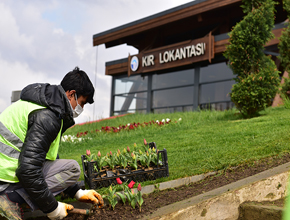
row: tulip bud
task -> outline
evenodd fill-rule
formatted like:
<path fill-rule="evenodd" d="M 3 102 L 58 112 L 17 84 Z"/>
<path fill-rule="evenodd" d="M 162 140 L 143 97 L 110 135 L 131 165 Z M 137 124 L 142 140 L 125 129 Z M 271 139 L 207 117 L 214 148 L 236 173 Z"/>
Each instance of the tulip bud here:
<path fill-rule="evenodd" d="M 118 153 L 120 156 L 121 153 L 119 149 L 118 148 Z"/>
<path fill-rule="evenodd" d="M 110 186 L 109 189 L 110 192 L 112 192 L 112 186 Z"/>
<path fill-rule="evenodd" d="M 139 154 L 142 155 L 143 153 L 139 148 Z"/>
<path fill-rule="evenodd" d="M 128 184 L 128 186 L 131 190 L 132 189 L 135 183 L 133 180 Z"/>
<path fill-rule="evenodd" d="M 127 148 L 127 152 L 130 153 L 130 149 L 128 145 Z"/>
<path fill-rule="evenodd" d="M 112 157 L 112 152 L 110 150 L 110 154 Z"/>
<path fill-rule="evenodd" d="M 138 147 L 137 146 L 136 142 L 135 144 L 134 142 L 134 148 Z"/>
<path fill-rule="evenodd" d="M 149 153 L 151 153 L 151 148 L 149 148 Z"/>
<path fill-rule="evenodd" d="M 123 153 L 125 154 L 126 153 L 126 149 L 124 147 Z"/>
<path fill-rule="evenodd" d="M 147 142 L 144 138 L 144 144 L 146 147 L 147 143 Z"/>
<path fill-rule="evenodd" d="M 92 155 L 91 154 L 90 150 L 86 150 L 86 155 L 88 156 Z"/>
<path fill-rule="evenodd" d="M 146 155 L 149 156 L 148 150 L 147 152 L 146 150 Z"/>
<path fill-rule="evenodd" d="M 101 154 L 99 150 L 98 155 L 98 157 L 101 157 Z"/>
<path fill-rule="evenodd" d="M 137 188 L 138 191 L 141 191 L 141 185 L 140 182 Z"/>
<path fill-rule="evenodd" d="M 153 146 L 152 150 L 155 154 L 156 151 L 156 148 L 154 147 Z"/>
<path fill-rule="evenodd" d="M 120 178 L 116 178 L 117 183 L 120 185 L 122 184 L 122 182 Z"/>

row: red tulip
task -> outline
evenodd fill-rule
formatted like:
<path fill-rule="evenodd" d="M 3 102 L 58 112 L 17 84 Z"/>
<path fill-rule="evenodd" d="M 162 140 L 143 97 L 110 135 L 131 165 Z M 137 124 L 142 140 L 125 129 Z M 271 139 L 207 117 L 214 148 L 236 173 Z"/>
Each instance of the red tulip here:
<path fill-rule="evenodd" d="M 91 154 L 90 150 L 86 150 L 86 155 L 88 156 L 92 155 Z"/>
<path fill-rule="evenodd" d="M 146 147 L 147 143 L 147 142 L 144 138 L 144 144 Z"/>
<path fill-rule="evenodd" d="M 110 151 L 110 155 L 112 156 L 112 151 Z"/>
<path fill-rule="evenodd" d="M 141 189 L 141 185 L 140 182 L 137 188 L 138 191 L 141 191 L 142 187 Z"/>
<path fill-rule="evenodd" d="M 99 150 L 98 155 L 98 157 L 101 157 L 101 154 Z"/>
<path fill-rule="evenodd" d="M 116 178 L 117 183 L 120 185 L 122 184 L 122 182 L 120 178 Z"/>
<path fill-rule="evenodd" d="M 127 146 L 127 147 L 127 151 L 129 154 L 130 150 L 129 146 Z"/>
<path fill-rule="evenodd" d="M 135 183 L 133 180 L 128 184 L 128 186 L 131 190 L 132 189 Z"/>

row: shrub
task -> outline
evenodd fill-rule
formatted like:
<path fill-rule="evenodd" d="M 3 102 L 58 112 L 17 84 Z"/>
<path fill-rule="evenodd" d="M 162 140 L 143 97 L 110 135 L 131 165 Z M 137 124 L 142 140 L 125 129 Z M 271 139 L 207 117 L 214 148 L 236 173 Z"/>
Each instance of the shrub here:
<path fill-rule="evenodd" d="M 272 38 L 273 38 L 272 29 L 274 25 L 274 7 L 276 3 L 271 0 L 243 0 L 243 10 L 246 15 L 232 30 L 230 34 L 229 44 L 224 54 L 225 57 L 229 59 L 229 66 L 237 76 L 235 79 L 237 83 L 233 85 L 232 91 L 230 94 L 232 102 L 233 102 L 244 117 L 252 117 L 271 104 L 273 98 L 278 91 L 279 81 L 279 72 L 276 67 L 275 63 L 271 60 L 270 56 L 266 56 L 263 52 L 265 44 Z"/>
<path fill-rule="evenodd" d="M 281 64 L 284 69 L 288 72 L 289 72 L 290 58 L 290 24 L 289 22 L 287 27 L 283 29 L 281 36 L 279 39 L 279 43 L 278 45 L 280 56 L 277 57 L 281 60 Z M 283 83 L 280 93 L 285 103 L 285 97 L 288 97 L 289 99 L 289 94 L 286 92 L 290 90 L 290 79 L 284 77 L 284 85 Z M 289 20 L 290 16 L 290 1 L 288 0 L 284 1 L 283 2 L 283 7 L 286 12 L 287 10 L 287 16 Z"/>

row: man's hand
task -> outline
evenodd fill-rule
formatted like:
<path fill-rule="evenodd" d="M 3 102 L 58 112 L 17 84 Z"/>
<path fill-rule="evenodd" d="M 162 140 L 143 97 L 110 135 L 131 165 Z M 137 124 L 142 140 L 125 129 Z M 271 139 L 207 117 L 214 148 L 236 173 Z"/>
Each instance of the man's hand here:
<path fill-rule="evenodd" d="M 53 220 L 60 219 L 62 219 L 68 215 L 67 210 L 72 210 L 74 207 L 71 205 L 65 203 L 59 202 L 58 201 L 58 206 L 54 211 L 47 214 L 47 217 Z"/>
<path fill-rule="evenodd" d="M 104 204 L 102 196 L 94 190 L 85 190 L 79 189 L 81 190 L 78 190 L 75 196 L 76 199 L 82 202 L 86 202 L 91 203 L 98 204 L 99 208 L 102 208 Z"/>

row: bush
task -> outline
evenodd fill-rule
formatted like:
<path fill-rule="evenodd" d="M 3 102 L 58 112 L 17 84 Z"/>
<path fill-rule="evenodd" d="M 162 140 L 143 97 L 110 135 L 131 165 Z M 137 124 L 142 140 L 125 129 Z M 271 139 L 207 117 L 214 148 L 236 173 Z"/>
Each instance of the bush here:
<path fill-rule="evenodd" d="M 230 60 L 229 66 L 237 76 L 236 79 L 237 84 L 233 85 L 232 92 L 230 93 L 231 99 L 241 113 L 245 117 L 252 117 L 271 104 L 272 100 L 278 91 L 279 81 L 279 72 L 271 58 L 263 53 L 264 46 L 273 36 L 272 29 L 274 26 L 274 7 L 276 3 L 271 0 L 243 0 L 243 11 L 247 13 L 243 20 L 236 24 L 230 34 L 230 43 L 225 51 L 224 56 Z"/>
<path fill-rule="evenodd" d="M 281 64 L 284 69 L 288 72 L 289 72 L 290 56 L 290 25 L 289 22 L 287 27 L 283 29 L 281 36 L 279 39 L 279 43 L 278 45 L 280 56 L 277 57 L 281 60 Z M 288 98 L 287 100 L 284 99 L 288 97 L 289 99 L 289 94 L 286 92 L 290 90 L 290 79 L 284 77 L 284 82 L 281 89 L 280 93 L 285 105 L 285 101 L 289 102 Z M 288 20 L 290 17 L 290 2 L 289 0 L 287 1 L 283 1 L 283 7 L 285 11 L 287 11 L 288 16 L 287 14 Z"/>
<path fill-rule="evenodd" d="M 237 108 L 245 117 L 249 116 L 249 117 L 257 115 L 258 112 L 264 109 L 272 103 L 272 98 L 276 95 L 277 89 L 277 85 L 278 87 L 280 81 L 275 64 L 269 57 L 264 57 L 268 61 L 264 64 L 266 68 L 257 73 L 249 73 L 246 77 L 242 78 L 238 84 L 234 84 L 232 90 L 231 94 L 231 99 L 235 104 Z"/>

